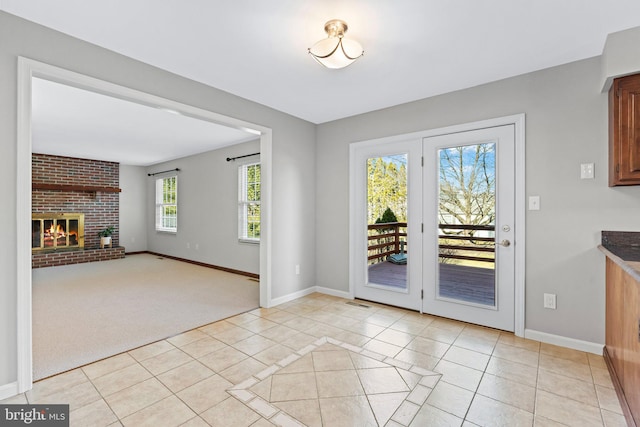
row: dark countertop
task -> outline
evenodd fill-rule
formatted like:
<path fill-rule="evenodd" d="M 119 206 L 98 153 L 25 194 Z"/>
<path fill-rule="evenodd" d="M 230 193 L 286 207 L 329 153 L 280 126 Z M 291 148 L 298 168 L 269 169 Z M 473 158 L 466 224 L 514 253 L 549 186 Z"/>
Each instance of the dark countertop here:
<path fill-rule="evenodd" d="M 602 231 L 602 244 L 597 247 L 610 259 L 620 266 L 636 280 L 640 282 L 640 232 L 622 232 Z"/>
<path fill-rule="evenodd" d="M 602 245 L 603 247 L 616 256 L 627 262 L 640 262 L 640 246 L 622 246 L 606 245 Z"/>

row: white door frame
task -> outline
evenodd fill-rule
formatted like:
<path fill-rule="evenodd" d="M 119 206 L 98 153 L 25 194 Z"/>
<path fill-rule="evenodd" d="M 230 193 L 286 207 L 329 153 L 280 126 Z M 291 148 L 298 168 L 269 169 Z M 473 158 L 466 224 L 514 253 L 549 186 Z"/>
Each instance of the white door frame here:
<path fill-rule="evenodd" d="M 354 299 L 356 282 L 358 275 L 357 268 L 362 268 L 358 262 L 358 251 L 360 247 L 357 233 L 359 206 L 357 206 L 357 181 L 356 152 L 364 147 L 372 146 L 400 141 L 418 139 L 421 144 L 423 138 L 507 125 L 514 125 L 515 129 L 515 230 L 513 242 L 515 251 L 514 332 L 516 336 L 524 337 L 525 328 L 525 198 L 525 114 L 520 114 L 508 116 L 428 130 L 376 139 L 350 143 L 350 167 L 349 172 L 350 178 L 349 217 L 349 296 Z"/>
<path fill-rule="evenodd" d="M 17 222 L 16 226 L 17 242 L 17 375 L 18 393 L 22 393 L 32 388 L 32 286 L 30 237 L 31 233 L 31 210 L 32 152 L 31 129 L 32 95 L 32 78 L 37 77 L 153 107 L 169 109 L 185 115 L 253 133 L 260 138 L 262 184 L 261 203 L 260 282 L 260 306 L 267 308 L 272 305 L 271 290 L 271 239 L 272 130 L 269 128 L 129 88 L 27 58 L 18 57 L 17 141 L 17 195 L 16 206 Z"/>

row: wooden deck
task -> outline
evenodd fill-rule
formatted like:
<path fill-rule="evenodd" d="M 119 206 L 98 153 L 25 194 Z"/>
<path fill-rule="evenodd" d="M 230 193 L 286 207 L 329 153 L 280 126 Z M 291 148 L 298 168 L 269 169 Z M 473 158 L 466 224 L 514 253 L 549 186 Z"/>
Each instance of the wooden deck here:
<path fill-rule="evenodd" d="M 495 304 L 494 269 L 463 266 L 451 264 L 440 264 L 440 296 L 473 303 L 493 306 Z M 368 266 L 369 282 L 382 285 L 399 288 L 406 288 L 407 279 L 407 266 L 394 264 L 389 262 L 383 262 Z"/>

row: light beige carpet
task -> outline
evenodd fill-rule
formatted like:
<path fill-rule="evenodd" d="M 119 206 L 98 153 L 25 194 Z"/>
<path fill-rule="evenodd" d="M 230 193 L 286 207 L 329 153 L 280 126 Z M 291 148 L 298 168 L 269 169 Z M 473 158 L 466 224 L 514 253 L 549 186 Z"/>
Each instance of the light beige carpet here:
<path fill-rule="evenodd" d="M 84 365 L 224 318 L 254 309 L 259 306 L 259 283 L 247 277 L 147 254 L 137 254 L 117 260 L 37 269 L 33 269 L 33 372 L 35 380 L 40 379 Z"/>

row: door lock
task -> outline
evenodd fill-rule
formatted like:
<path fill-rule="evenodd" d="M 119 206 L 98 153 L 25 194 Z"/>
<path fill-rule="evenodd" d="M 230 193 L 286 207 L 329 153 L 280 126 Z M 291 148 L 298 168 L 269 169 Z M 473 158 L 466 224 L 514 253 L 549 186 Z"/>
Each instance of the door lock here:
<path fill-rule="evenodd" d="M 505 239 L 498 243 L 498 244 L 504 247 L 508 247 L 512 244 L 511 243 L 509 240 Z"/>

